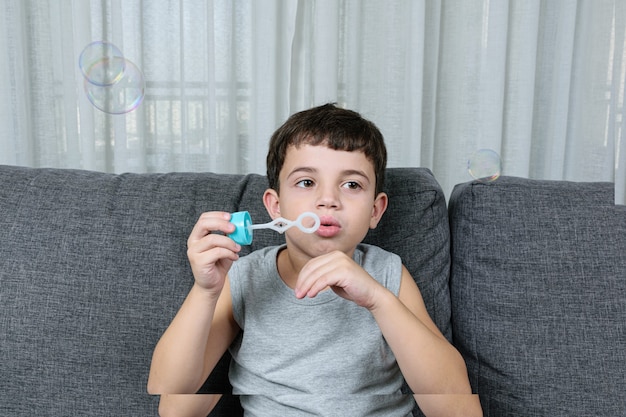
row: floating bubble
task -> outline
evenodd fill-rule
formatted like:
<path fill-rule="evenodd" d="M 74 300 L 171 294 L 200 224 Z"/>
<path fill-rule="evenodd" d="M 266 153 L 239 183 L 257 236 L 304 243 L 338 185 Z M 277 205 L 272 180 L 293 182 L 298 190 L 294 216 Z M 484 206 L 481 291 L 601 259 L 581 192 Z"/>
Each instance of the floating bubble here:
<path fill-rule="evenodd" d="M 103 86 L 111 85 L 117 82 L 124 74 L 126 62 L 122 53 L 114 44 L 104 41 L 97 41 L 91 43 L 85 47 L 79 57 L 79 66 L 85 78 L 94 85 Z"/>
<path fill-rule="evenodd" d="M 480 149 L 473 153 L 469 160 L 467 165 L 469 174 L 475 179 L 482 182 L 492 182 L 499 178 L 501 174 L 501 159 L 497 152 L 490 149 Z"/>
<path fill-rule="evenodd" d="M 114 83 L 108 85 L 94 84 L 85 76 L 84 87 L 88 99 L 95 107 L 104 112 L 112 114 L 121 114 L 129 112 L 137 108 L 143 100 L 145 93 L 145 80 L 142 71 L 131 61 L 123 58 L 115 57 L 111 59 L 116 67 L 122 66 L 118 61 L 124 61 L 123 64 L 123 71 Z"/>

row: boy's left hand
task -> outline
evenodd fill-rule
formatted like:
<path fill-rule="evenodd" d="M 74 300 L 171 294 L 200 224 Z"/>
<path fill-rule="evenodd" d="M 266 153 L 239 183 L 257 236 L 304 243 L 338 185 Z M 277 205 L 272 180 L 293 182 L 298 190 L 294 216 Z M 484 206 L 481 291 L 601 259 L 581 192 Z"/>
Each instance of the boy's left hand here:
<path fill-rule="evenodd" d="M 295 286 L 295 294 L 297 298 L 314 297 L 320 292 L 329 287 L 340 296 L 354 302 L 360 306 L 370 309 L 375 305 L 376 296 L 383 287 L 360 266 L 344 253 L 340 251 L 334 251 L 312 259 L 305 264 L 300 273 Z"/>

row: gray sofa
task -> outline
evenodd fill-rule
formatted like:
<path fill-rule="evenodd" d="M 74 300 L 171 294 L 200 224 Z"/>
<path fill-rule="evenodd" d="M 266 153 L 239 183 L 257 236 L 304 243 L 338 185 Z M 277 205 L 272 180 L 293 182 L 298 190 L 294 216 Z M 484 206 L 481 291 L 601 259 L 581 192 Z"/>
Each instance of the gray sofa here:
<path fill-rule="evenodd" d="M 539 181 L 504 177 L 491 184 L 471 182 L 456 186 L 448 205 L 436 180 L 427 169 L 388 169 L 389 209 L 379 227 L 367 236 L 368 241 L 400 254 L 419 285 L 434 321 L 465 356 L 474 392 L 479 392 L 486 416 L 626 416 L 626 207 L 613 205 L 613 184 Z M 135 174 L 114 175 L 87 171 L 0 166 L 0 416 L 156 416 L 159 398 L 146 394 L 146 383 L 153 347 L 177 310 L 193 281 L 185 254 L 187 235 L 201 212 L 209 210 L 250 211 L 254 222 L 269 221 L 260 201 L 267 179 L 258 175 L 245 176 L 205 173 Z M 229 395 L 226 355 L 200 392 L 225 394 L 212 416 L 240 415 L 237 399 Z M 256 231 L 254 242 L 246 251 L 282 242 L 282 236 L 272 231 Z"/>

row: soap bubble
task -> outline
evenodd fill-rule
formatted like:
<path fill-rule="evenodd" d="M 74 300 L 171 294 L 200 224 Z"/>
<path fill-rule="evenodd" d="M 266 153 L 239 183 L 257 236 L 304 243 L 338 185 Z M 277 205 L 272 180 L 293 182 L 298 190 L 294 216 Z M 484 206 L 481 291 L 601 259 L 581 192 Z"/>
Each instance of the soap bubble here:
<path fill-rule="evenodd" d="M 124 74 L 125 66 L 125 61 L 122 52 L 114 44 L 104 41 L 97 41 L 91 43 L 84 48 L 79 58 L 79 66 L 85 78 L 92 84 L 102 86 L 111 85 L 118 81 Z"/>
<path fill-rule="evenodd" d="M 79 65 L 84 77 L 84 89 L 89 100 L 95 107 L 104 112 L 112 114 L 122 114 L 132 111 L 143 101 L 145 88 L 145 80 L 142 71 L 132 62 L 124 57 L 120 49 L 110 42 L 102 41 L 97 41 L 91 43 L 84 48 L 79 58 Z"/>
<path fill-rule="evenodd" d="M 480 149 L 473 153 L 468 162 L 467 168 L 470 175 L 475 179 L 482 182 L 492 182 L 499 178 L 501 174 L 501 159 L 497 152 L 490 149 Z"/>
<path fill-rule="evenodd" d="M 90 82 L 88 78 L 85 78 L 84 87 L 88 99 L 95 107 L 104 112 L 112 114 L 121 114 L 129 112 L 137 108 L 144 98 L 145 84 L 145 80 L 142 72 L 133 62 L 123 59 L 124 63 L 124 70 L 121 77 L 114 83 L 110 85 L 99 85 Z M 120 59 L 116 57 L 114 60 Z"/>

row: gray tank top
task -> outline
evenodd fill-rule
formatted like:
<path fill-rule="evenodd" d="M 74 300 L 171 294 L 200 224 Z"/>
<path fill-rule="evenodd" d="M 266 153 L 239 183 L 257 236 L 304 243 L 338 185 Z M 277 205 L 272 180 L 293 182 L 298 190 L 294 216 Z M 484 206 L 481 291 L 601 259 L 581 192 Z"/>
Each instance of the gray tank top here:
<path fill-rule="evenodd" d="M 282 246 L 261 249 L 235 262 L 229 273 L 232 296 L 234 317 L 242 331 L 230 347 L 232 358 L 229 372 L 234 394 L 239 395 L 247 416 L 410 416 L 414 403 L 413 397 L 401 394 L 403 378 L 393 354 L 371 314 L 368 310 L 338 296 L 331 290 L 324 291 L 314 298 L 297 299 L 292 289 L 283 282 L 277 271 L 276 258 Z M 398 256 L 377 247 L 362 244 L 355 251 L 353 259 L 384 286 L 398 296 L 402 265 Z"/>

